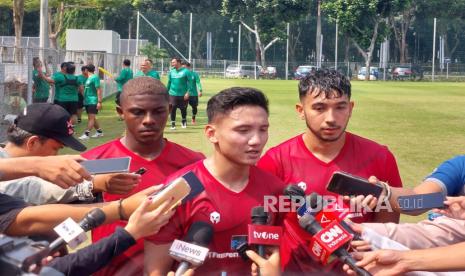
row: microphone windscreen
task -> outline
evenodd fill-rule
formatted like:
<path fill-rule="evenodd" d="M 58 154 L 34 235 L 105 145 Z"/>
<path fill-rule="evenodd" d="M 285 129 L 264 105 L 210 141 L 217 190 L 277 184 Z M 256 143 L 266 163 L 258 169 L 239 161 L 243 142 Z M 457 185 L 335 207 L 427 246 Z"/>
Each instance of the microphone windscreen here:
<path fill-rule="evenodd" d="M 268 222 L 268 215 L 265 211 L 263 206 L 258 206 L 251 209 L 251 216 L 252 222 L 253 224 L 266 225 Z"/>
<path fill-rule="evenodd" d="M 204 246 L 204 247 L 209 245 L 213 237 L 213 226 L 209 223 L 201 221 L 197 221 L 193 223 L 192 223 L 186 235 L 184 240 L 187 242 L 196 244 L 197 245 Z"/>
<path fill-rule="evenodd" d="M 296 185 L 289 185 L 283 190 L 283 194 L 290 197 L 291 200 L 296 199 L 296 197 L 299 201 L 300 199 L 305 197 L 305 192 L 303 189 Z"/>

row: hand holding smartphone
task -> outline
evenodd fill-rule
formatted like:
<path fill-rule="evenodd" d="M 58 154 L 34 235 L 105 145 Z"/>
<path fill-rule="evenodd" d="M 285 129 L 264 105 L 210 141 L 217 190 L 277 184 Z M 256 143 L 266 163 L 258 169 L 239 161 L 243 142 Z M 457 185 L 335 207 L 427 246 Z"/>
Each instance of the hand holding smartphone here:
<path fill-rule="evenodd" d="M 338 171 L 333 174 L 326 188 L 328 191 L 347 196 L 356 196 L 361 195 L 366 196 L 371 195 L 377 198 L 379 198 L 383 191 L 383 186 L 376 184 L 371 183 L 366 179 L 343 172 Z"/>

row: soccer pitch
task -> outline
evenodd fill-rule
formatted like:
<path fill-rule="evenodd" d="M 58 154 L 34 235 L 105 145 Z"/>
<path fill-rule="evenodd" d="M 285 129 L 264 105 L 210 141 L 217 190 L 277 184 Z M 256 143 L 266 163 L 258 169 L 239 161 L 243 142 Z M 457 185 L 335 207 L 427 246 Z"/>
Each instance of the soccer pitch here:
<path fill-rule="evenodd" d="M 356 102 L 348 128 L 349 131 L 388 146 L 396 157 L 404 185 L 408 187 L 415 186 L 442 161 L 463 153 L 465 148 L 465 83 L 393 82 L 361 82 L 353 81 L 352 86 L 352 99 Z M 295 104 L 298 100 L 297 81 L 265 80 L 209 79 L 201 79 L 204 90 L 204 96 L 200 98 L 198 121 L 196 126 L 188 125 L 187 129 L 180 129 L 180 112 L 177 117 L 177 128 L 174 132 L 166 128 L 165 138 L 206 154 L 211 153 L 211 146 L 204 136 L 203 127 L 206 122 L 206 103 L 209 97 L 222 89 L 234 86 L 250 86 L 261 90 L 268 96 L 270 103 L 270 122 L 269 139 L 266 148 L 273 146 L 305 130 L 305 122 L 299 119 L 295 111 Z M 112 97 L 104 101 L 104 109 L 98 116 L 105 134 L 103 138 L 95 139 L 85 142 L 89 149 L 123 134 L 123 123 L 117 120 Z M 81 134 L 84 128 L 87 116 L 83 113 L 83 121 L 77 128 L 77 133 Z M 192 109 L 188 108 L 188 123 Z"/>

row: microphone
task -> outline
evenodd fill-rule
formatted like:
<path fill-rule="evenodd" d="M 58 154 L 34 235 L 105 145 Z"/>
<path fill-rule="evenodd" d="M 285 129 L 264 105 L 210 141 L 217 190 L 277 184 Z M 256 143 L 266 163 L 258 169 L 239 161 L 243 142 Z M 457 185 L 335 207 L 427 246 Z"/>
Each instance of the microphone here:
<path fill-rule="evenodd" d="M 251 215 L 252 224 L 255 225 L 267 225 L 268 221 L 268 215 L 265 211 L 263 206 L 259 206 L 252 208 Z M 265 257 L 265 248 L 263 245 L 259 244 L 257 247 L 258 254 L 262 257 Z M 249 234 L 249 239 L 250 239 L 250 235 Z M 250 241 L 249 240 L 249 245 L 250 243 Z"/>
<path fill-rule="evenodd" d="M 69 218 L 54 228 L 60 237 L 53 241 L 49 246 L 49 252 L 53 253 L 60 249 L 64 244 L 68 244 L 72 249 L 87 239 L 86 232 L 101 225 L 105 221 L 106 217 L 105 213 L 99 208 L 95 208 L 88 212 L 82 220 L 77 224 L 73 219 Z"/>
<path fill-rule="evenodd" d="M 358 276 L 370 276 L 370 273 L 362 268 L 356 266 L 356 262 L 343 246 L 351 240 L 351 235 L 346 231 L 335 220 L 325 228 L 322 227 L 312 214 L 308 213 L 299 218 L 299 224 L 305 231 L 312 235 L 311 253 L 321 262 L 325 264 L 329 262 L 332 256 L 338 258 L 343 263 L 348 265 Z"/>
<path fill-rule="evenodd" d="M 206 258 L 209 250 L 206 246 L 208 246 L 212 240 L 214 232 L 213 226 L 211 224 L 201 221 L 193 222 L 184 239 L 186 241 L 177 240 L 173 241 L 169 251 L 170 256 L 180 262 L 175 274 L 177 276 L 183 275 L 192 265 L 197 266 L 202 264 Z"/>

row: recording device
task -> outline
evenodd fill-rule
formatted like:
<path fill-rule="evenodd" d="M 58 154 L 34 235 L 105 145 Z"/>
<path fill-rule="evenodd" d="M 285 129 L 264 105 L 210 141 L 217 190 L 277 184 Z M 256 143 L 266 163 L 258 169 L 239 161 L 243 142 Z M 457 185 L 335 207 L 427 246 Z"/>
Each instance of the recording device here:
<path fill-rule="evenodd" d="M 342 195 L 351 196 L 356 196 L 361 195 L 365 196 L 372 195 L 378 199 L 383 191 L 383 186 L 376 184 L 369 183 L 366 179 L 343 172 L 337 171 L 339 172 L 334 172 L 326 188 L 328 191 Z"/>
<path fill-rule="evenodd" d="M 191 171 L 178 178 L 177 178 L 157 192 L 155 194 L 151 195 L 153 198 L 151 206 L 151 209 L 157 209 L 160 205 L 166 201 L 171 201 L 171 204 L 164 209 L 163 212 L 166 212 L 173 209 L 180 204 L 189 200 L 193 198 L 202 192 L 204 188 L 202 184 L 195 174 Z"/>
<path fill-rule="evenodd" d="M 322 196 L 315 192 L 314 192 L 307 196 L 306 196 L 303 204 L 296 211 L 299 218 L 303 216 L 307 213 L 314 216 L 319 223 L 322 227 L 326 227 L 330 222 L 336 221 L 348 232 L 352 235 L 354 240 L 362 240 L 361 236 L 352 229 L 343 219 L 350 213 L 344 207 L 340 206 L 336 203 L 333 203 L 331 207 L 327 208 L 329 204 Z M 297 199 L 301 198 L 305 196 L 305 192 L 300 187 L 293 185 L 289 185 L 283 190 L 284 195 L 290 196 L 291 200 Z"/>
<path fill-rule="evenodd" d="M 123 157 L 121 158 L 112 158 L 106 159 L 86 160 L 80 163 L 89 173 L 93 175 L 97 174 L 118 173 L 125 173 L 129 172 L 129 168 L 131 159 L 130 157 Z"/>
<path fill-rule="evenodd" d="M 346 246 L 351 239 L 351 235 L 346 231 L 335 221 L 333 222 L 325 228 L 321 227 L 317 220 L 310 214 L 308 213 L 299 218 L 299 224 L 304 230 L 313 236 L 311 245 L 310 246 L 312 255 L 324 264 L 325 264 L 331 261 L 331 256 L 335 257 L 345 264 L 349 265 L 350 268 L 355 271 L 356 274 L 360 276 L 367 276 L 372 274 L 361 268 L 356 266 L 356 262 L 344 247 Z"/>
<path fill-rule="evenodd" d="M 214 231 L 212 225 L 206 222 L 200 221 L 192 223 L 183 241 L 179 240 L 175 240 L 172 244 L 169 250 L 170 256 L 180 262 L 175 274 L 177 276 L 181 276 L 192 266 L 197 266 L 202 265 L 208 254 L 209 250 L 207 247 L 212 240 Z"/>
<path fill-rule="evenodd" d="M 248 243 L 248 236 L 246 235 L 233 235 L 231 238 L 231 250 L 237 251 L 238 252 L 240 257 L 245 261 L 249 260 L 249 258 L 246 254 L 245 252 L 250 249 L 250 247 Z"/>
<path fill-rule="evenodd" d="M 398 203 L 401 211 L 407 212 L 420 211 L 424 211 L 436 208 L 442 209 L 445 208 L 444 202 L 445 198 L 444 194 L 440 192 L 436 193 L 422 194 L 415 195 L 405 196 L 398 196 Z"/>
<path fill-rule="evenodd" d="M 268 220 L 269 218 L 268 213 L 266 213 L 263 206 L 259 206 L 252 208 L 251 213 L 252 226 L 253 225 L 264 225 L 268 224 Z M 265 257 L 265 248 L 263 245 L 259 244 L 258 243 L 257 248 L 258 253 L 261 257 Z M 251 239 L 250 234 L 249 235 L 249 245 L 251 241 Z M 250 230 L 249 228 L 249 234 Z"/>
<path fill-rule="evenodd" d="M 48 257 L 48 242 L 44 241 L 36 242 L 24 237 L 20 238 L 15 238 L 0 234 L 0 275 L 3 276 L 19 275 L 26 274 L 28 271 L 30 266 L 34 264 L 40 264 L 43 258 Z"/>
<path fill-rule="evenodd" d="M 139 168 L 136 172 L 133 173 L 137 174 L 142 175 L 147 172 L 147 169 L 143 167 Z"/>
<path fill-rule="evenodd" d="M 84 233 L 97 227 L 102 224 L 105 220 L 106 216 L 104 212 L 99 208 L 95 208 L 88 212 L 82 220 L 77 224 L 70 218 L 69 218 L 59 225 L 53 229 L 58 233 L 60 237 L 55 240 L 50 244 L 49 249 L 50 254 L 52 254 L 60 249 L 65 244 L 71 245 L 71 247 L 75 247 L 79 244 L 83 242 L 87 237 Z"/>

